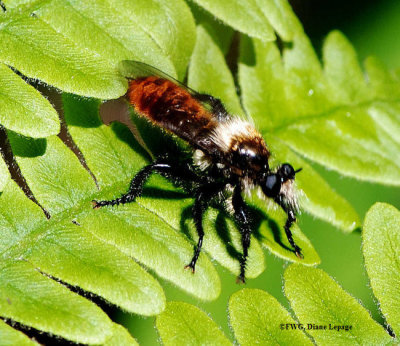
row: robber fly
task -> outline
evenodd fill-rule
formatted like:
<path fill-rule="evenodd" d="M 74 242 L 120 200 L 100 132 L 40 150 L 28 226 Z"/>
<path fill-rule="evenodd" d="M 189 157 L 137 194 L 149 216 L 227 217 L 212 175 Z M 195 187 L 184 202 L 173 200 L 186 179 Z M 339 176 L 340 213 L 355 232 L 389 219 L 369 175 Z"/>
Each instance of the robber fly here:
<path fill-rule="evenodd" d="M 225 202 L 233 213 L 241 232 L 243 251 L 240 261 L 240 272 L 238 280 L 244 282 L 246 262 L 252 229 L 250 223 L 249 212 L 241 194 L 257 187 L 261 188 L 263 195 L 277 203 L 288 214 L 284 228 L 289 242 L 298 258 L 303 258 L 301 250 L 292 238 L 291 225 L 296 221 L 297 201 L 294 185 L 295 174 L 301 170 L 295 171 L 291 165 L 286 163 L 271 171 L 269 165 L 270 152 L 262 136 L 249 121 L 230 115 L 225 109 L 221 101 L 210 95 L 196 92 L 155 68 L 143 63 L 134 61 L 124 61 L 120 67 L 129 81 L 129 88 L 125 96 L 137 114 L 145 118 L 153 124 L 188 142 L 193 149 L 193 156 L 190 163 L 186 162 L 181 164 L 171 163 L 171 158 L 165 155 L 156 159 L 137 173 L 131 182 L 129 192 L 113 200 L 93 201 L 94 208 L 129 203 L 141 195 L 146 180 L 155 172 L 179 182 L 189 182 L 195 185 L 194 194 L 193 216 L 199 239 L 192 260 L 185 268 L 190 268 L 194 273 L 197 260 L 201 250 L 204 233 L 202 222 L 203 215 L 213 199 L 225 196 Z"/>

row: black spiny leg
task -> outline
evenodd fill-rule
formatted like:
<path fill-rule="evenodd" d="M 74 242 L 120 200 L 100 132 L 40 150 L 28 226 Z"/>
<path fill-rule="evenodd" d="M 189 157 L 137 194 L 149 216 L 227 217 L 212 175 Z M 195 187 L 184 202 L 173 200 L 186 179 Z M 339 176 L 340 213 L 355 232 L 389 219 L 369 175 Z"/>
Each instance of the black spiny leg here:
<path fill-rule="evenodd" d="M 109 200 L 97 201 L 96 200 L 92 201 L 94 210 L 95 209 L 105 206 L 111 205 L 111 206 L 133 202 L 134 200 L 142 194 L 143 187 L 145 183 L 148 179 L 152 173 L 156 172 L 161 173 L 169 173 L 172 169 L 171 165 L 164 163 L 160 163 L 155 161 L 138 172 L 131 182 L 129 191 L 125 194 L 118 198 L 113 200 Z"/>
<path fill-rule="evenodd" d="M 297 220 L 293 211 L 289 209 L 287 212 L 288 217 L 284 227 L 286 234 L 287 237 L 290 244 L 293 248 L 297 257 L 301 259 L 305 258 L 302 254 L 300 247 L 296 244 L 292 236 L 292 234 L 290 228 L 292 224 Z"/>
<path fill-rule="evenodd" d="M 250 243 L 251 230 L 247 207 L 241 195 L 241 187 L 238 183 L 235 187 L 232 199 L 233 206 L 235 214 L 235 217 L 239 225 L 242 238 L 243 253 L 242 257 L 240 261 L 240 273 L 237 279 L 238 283 L 245 283 L 245 276 L 246 262 L 248 255 L 248 250 Z"/>
<path fill-rule="evenodd" d="M 193 257 L 191 261 L 188 265 L 185 266 L 185 270 L 186 269 L 190 268 L 193 273 L 195 272 L 195 266 L 199 256 L 201 249 L 203 241 L 204 233 L 202 222 L 203 213 L 205 212 L 206 208 L 206 203 L 200 198 L 202 198 L 202 194 L 200 193 L 196 198 L 195 203 L 193 209 L 193 216 L 195 224 L 196 229 L 199 237 L 197 245 L 195 249 Z"/>
<path fill-rule="evenodd" d="M 301 251 L 301 249 L 295 242 L 292 236 L 292 233 L 290 229 L 293 223 L 296 222 L 296 218 L 294 210 L 292 208 L 288 207 L 283 204 L 281 199 L 277 198 L 275 201 L 279 204 L 286 213 L 287 215 L 287 219 L 284 227 L 287 238 L 290 244 L 293 248 L 295 253 L 298 258 L 303 259 L 304 257 Z"/>
<path fill-rule="evenodd" d="M 204 233 L 202 222 L 203 215 L 210 203 L 213 197 L 216 196 L 223 188 L 225 186 L 217 183 L 212 183 L 203 186 L 199 188 L 196 194 L 195 201 L 193 209 L 193 216 L 196 228 L 199 238 L 197 245 L 195 249 L 193 257 L 191 261 L 184 269 L 190 268 L 194 274 L 195 270 L 195 266 L 199 256 L 202 246 L 203 241 Z"/>

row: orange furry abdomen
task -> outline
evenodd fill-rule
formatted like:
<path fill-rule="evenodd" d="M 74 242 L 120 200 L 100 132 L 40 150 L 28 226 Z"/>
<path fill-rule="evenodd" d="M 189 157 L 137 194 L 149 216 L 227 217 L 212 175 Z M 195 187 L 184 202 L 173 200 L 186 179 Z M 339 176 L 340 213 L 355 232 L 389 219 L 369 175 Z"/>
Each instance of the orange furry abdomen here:
<path fill-rule="evenodd" d="M 153 76 L 143 78 L 139 78 L 129 81 L 129 88 L 127 94 L 128 100 L 138 114 L 145 117 L 153 123 L 169 131 L 190 142 L 194 142 L 199 136 L 202 137 L 216 126 L 216 122 L 210 112 L 202 106 L 202 104 L 191 95 L 188 91 L 168 80 Z"/>

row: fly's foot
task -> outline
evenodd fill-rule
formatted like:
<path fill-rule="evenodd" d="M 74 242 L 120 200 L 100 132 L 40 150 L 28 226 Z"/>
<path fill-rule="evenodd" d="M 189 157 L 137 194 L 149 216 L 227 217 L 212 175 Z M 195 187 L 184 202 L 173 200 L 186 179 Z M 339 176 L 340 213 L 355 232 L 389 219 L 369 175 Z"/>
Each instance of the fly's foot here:
<path fill-rule="evenodd" d="M 94 209 L 98 209 L 102 207 L 103 206 L 101 202 L 102 201 L 93 200 L 91 201 L 93 208 Z"/>
<path fill-rule="evenodd" d="M 185 266 L 184 269 L 190 269 L 193 274 L 195 273 L 195 263 L 191 262 L 191 263 Z"/>
<path fill-rule="evenodd" d="M 92 200 L 93 209 L 98 209 L 104 206 L 114 206 L 116 205 L 128 203 L 134 201 L 134 198 L 129 195 L 125 196 L 126 195 L 114 200 L 101 200 L 103 201 Z"/>
<path fill-rule="evenodd" d="M 295 252 L 296 256 L 300 259 L 304 259 L 304 255 L 302 254 L 301 249 L 297 246 L 295 246 Z"/>
<path fill-rule="evenodd" d="M 240 274 L 242 275 L 239 275 L 236 279 L 236 283 L 239 284 L 245 284 L 245 279 L 244 275 Z"/>

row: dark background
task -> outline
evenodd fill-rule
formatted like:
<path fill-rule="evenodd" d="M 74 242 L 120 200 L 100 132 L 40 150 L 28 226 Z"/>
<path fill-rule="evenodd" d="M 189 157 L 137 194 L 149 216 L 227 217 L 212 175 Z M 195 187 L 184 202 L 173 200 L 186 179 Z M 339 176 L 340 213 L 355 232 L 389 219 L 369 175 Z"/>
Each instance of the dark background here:
<path fill-rule="evenodd" d="M 385 62 L 388 67 L 393 68 L 400 68 L 400 1 L 396 0 L 327 0 L 323 1 L 317 0 L 289 0 L 297 15 L 303 24 L 305 30 L 319 52 L 324 38 L 331 30 L 338 29 L 342 31 L 348 37 L 355 47 L 361 60 L 365 59 L 368 55 L 375 55 Z"/>

